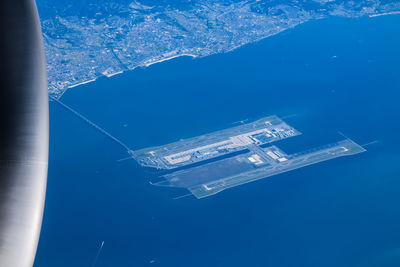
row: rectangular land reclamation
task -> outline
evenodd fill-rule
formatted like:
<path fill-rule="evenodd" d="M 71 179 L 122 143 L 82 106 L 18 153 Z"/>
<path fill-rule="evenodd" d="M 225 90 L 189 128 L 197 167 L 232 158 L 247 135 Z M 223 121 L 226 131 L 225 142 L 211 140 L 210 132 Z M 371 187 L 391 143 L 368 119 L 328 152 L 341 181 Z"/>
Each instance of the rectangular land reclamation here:
<path fill-rule="evenodd" d="M 211 133 L 161 146 L 148 148 L 133 152 L 133 157 L 141 165 L 145 167 L 151 167 L 159 169 L 173 169 L 179 167 L 185 166 L 202 161 L 226 155 L 235 152 L 244 150 L 253 145 L 261 145 L 284 139 L 301 134 L 297 130 L 287 124 L 276 116 L 270 116 L 253 122 Z"/>
<path fill-rule="evenodd" d="M 225 189 L 268 177 L 274 175 L 338 157 L 356 154 L 366 150 L 349 139 L 346 139 L 335 143 L 296 154 L 288 155 L 275 146 L 265 148 L 256 152 L 251 151 L 248 153 L 195 167 L 163 176 L 164 180 L 163 185 L 169 185 L 175 187 L 183 187 L 188 189 L 192 194 L 198 198 L 203 198 L 217 193 Z M 253 161 L 256 156 L 261 161 Z"/>
<path fill-rule="evenodd" d="M 215 194 L 229 188 L 292 170 L 338 157 L 357 154 L 366 151 L 363 147 L 347 138 L 341 141 L 312 149 L 289 155 L 275 146 L 266 147 L 262 145 L 301 134 L 297 130 L 287 124 L 276 116 L 271 116 L 254 122 L 234 127 L 162 146 L 149 148 L 133 152 L 133 156 L 142 166 L 160 169 L 173 169 L 183 167 L 178 170 L 162 176 L 163 180 L 153 185 L 186 188 L 196 197 L 203 198 Z M 242 150 L 242 154 L 234 153 Z M 189 166 L 194 163 L 199 166 Z M 215 158 L 212 162 L 206 161 Z"/>

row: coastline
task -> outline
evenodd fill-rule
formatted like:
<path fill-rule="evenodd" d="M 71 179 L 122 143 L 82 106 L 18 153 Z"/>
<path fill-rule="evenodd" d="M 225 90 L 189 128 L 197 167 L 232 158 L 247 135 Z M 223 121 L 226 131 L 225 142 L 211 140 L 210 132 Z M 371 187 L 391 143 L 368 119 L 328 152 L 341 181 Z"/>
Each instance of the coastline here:
<path fill-rule="evenodd" d="M 178 54 L 156 60 L 154 59 L 161 57 L 159 56 L 155 57 L 155 58 L 151 58 L 141 64 L 136 66 L 131 69 L 122 70 L 114 73 L 104 74 L 98 76 L 92 79 L 67 86 L 64 90 L 60 90 L 60 94 L 54 94 L 53 97 L 60 99 L 68 89 L 76 87 L 96 81 L 99 77 L 105 77 L 109 78 L 126 72 L 135 70 L 137 68 L 144 67 L 148 67 L 154 64 L 159 63 L 181 57 L 186 56 L 194 58 L 192 59 L 205 57 L 221 53 L 227 53 L 231 52 L 248 44 L 256 43 L 272 36 L 274 36 L 287 30 L 292 29 L 307 22 L 315 20 L 325 19 L 329 17 L 325 17 L 323 18 L 309 19 L 287 27 L 288 28 L 281 28 L 277 30 L 268 35 L 260 37 L 249 42 L 238 45 L 231 48 L 225 51 L 220 52 L 216 51 L 206 54 L 202 55 L 198 55 L 187 53 Z M 394 12 L 389 12 L 378 14 L 372 14 L 364 17 L 370 18 L 386 16 L 391 15 L 399 15 L 400 11 L 392 11 Z M 166 54 L 172 54 L 170 52 Z"/>
<path fill-rule="evenodd" d="M 148 67 L 154 64 L 159 63 L 166 61 L 172 60 L 172 59 L 186 56 L 194 58 L 198 58 L 199 56 L 192 54 L 185 53 L 183 54 L 176 55 L 169 57 L 160 59 L 153 62 L 151 62 L 139 65 L 131 69 L 129 69 L 112 73 L 105 75 L 100 75 L 96 77 L 93 79 L 74 84 L 67 87 L 58 95 L 52 96 L 58 99 L 60 99 L 69 89 L 93 82 L 102 77 L 106 77 L 109 78 L 126 72 L 135 70 L 137 68 L 144 67 Z M 50 97 L 48 101 L 52 101 Z M 152 59 L 148 60 L 151 61 Z"/>

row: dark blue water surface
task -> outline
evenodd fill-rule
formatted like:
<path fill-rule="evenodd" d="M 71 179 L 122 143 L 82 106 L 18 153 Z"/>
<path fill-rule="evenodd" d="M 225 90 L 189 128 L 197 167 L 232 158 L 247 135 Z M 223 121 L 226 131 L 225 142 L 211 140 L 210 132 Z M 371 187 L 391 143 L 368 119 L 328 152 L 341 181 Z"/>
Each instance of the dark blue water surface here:
<path fill-rule="evenodd" d="M 51 138 L 49 176 L 44 222 L 35 267 L 91 266 L 101 243 L 106 242 L 95 266 L 172 266 L 176 267 L 221 266 L 400 266 L 400 16 L 353 19 L 330 19 L 310 22 L 278 35 L 231 52 L 200 59 L 180 58 L 70 89 L 61 100 L 83 114 L 135 149 L 162 144 L 228 127 L 235 121 L 277 114 L 304 134 L 276 144 L 289 153 L 339 140 L 341 131 L 361 144 L 379 139 L 379 144 L 368 146 L 366 153 L 335 159 L 227 190 L 211 197 L 199 200 L 192 197 L 173 200 L 176 196 L 186 194 L 186 190 L 151 186 L 148 182 L 156 176 L 153 172 L 141 169 L 133 160 L 116 161 L 128 155 L 121 147 L 54 102 L 50 103 L 51 117 Z"/>

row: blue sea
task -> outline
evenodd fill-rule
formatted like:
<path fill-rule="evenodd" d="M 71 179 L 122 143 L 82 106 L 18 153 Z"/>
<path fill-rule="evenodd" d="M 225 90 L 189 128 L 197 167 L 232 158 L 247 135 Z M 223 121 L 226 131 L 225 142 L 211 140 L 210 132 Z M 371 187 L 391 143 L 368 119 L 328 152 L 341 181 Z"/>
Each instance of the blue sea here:
<path fill-rule="evenodd" d="M 184 189 L 156 187 L 149 184 L 158 173 L 140 167 L 132 160 L 117 161 L 129 155 L 120 146 L 55 102 L 50 102 L 50 161 L 45 213 L 35 267 L 92 266 L 171 266 L 175 267 L 242 266 L 400 266 L 400 26 L 400 15 L 354 19 L 334 18 L 309 22 L 287 31 L 228 53 L 196 59 L 182 57 L 70 89 L 61 100 L 99 125 L 134 149 L 163 144 L 229 127 L 235 122 L 246 119 L 254 120 L 267 115 L 278 115 L 304 134 L 275 144 L 285 151 L 292 153 L 342 139 L 338 130 L 360 144 L 379 141 L 366 147 L 367 152 L 324 162 L 226 190 L 216 195 L 200 200 L 193 197 L 173 198 L 188 193 Z M 96 260 L 102 240 L 105 244 Z"/>

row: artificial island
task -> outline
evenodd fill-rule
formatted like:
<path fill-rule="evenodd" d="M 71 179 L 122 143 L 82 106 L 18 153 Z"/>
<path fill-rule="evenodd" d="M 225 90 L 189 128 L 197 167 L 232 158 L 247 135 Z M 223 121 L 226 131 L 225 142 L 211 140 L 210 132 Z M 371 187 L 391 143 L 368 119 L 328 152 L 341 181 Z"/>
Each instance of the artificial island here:
<path fill-rule="evenodd" d="M 171 171 L 163 176 L 161 181 L 153 184 L 161 186 L 165 186 L 187 188 L 196 198 L 204 198 L 222 191 L 222 190 L 306 166 L 338 157 L 357 154 L 365 151 L 365 149 L 348 138 L 334 143 L 289 155 L 270 143 L 302 134 L 275 115 L 248 123 L 211 133 L 161 146 L 148 148 L 131 152 L 133 157 L 142 166 Z"/>

